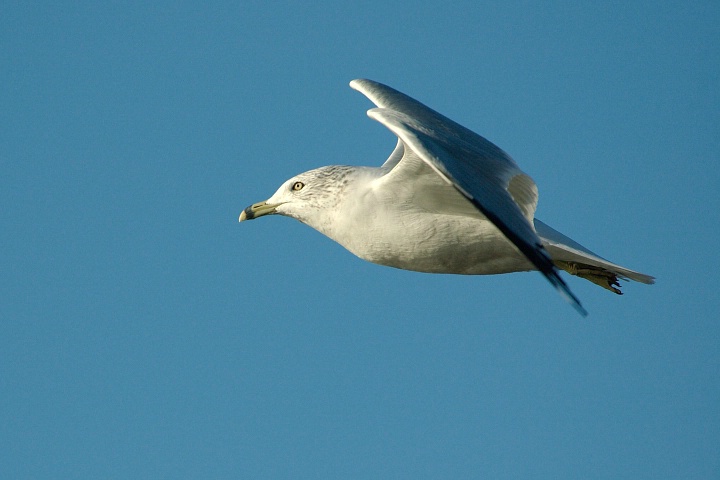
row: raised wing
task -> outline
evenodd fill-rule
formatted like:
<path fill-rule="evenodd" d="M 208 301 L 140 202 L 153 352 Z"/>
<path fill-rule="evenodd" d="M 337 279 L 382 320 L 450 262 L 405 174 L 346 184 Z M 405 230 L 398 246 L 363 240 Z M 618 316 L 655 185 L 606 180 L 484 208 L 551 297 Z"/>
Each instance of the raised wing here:
<path fill-rule="evenodd" d="M 368 115 L 384 125 L 399 137 L 405 148 L 409 148 L 447 182 L 463 195 L 499 229 L 582 315 L 588 315 L 577 298 L 570 290 L 559 274 L 532 225 L 537 198 L 537 189 L 531 178 L 523 173 L 509 155 L 484 138 L 413 99 L 385 85 L 369 80 L 354 80 L 349 85 L 364 94 L 380 108 L 368 110 Z M 399 144 L 384 166 L 397 165 Z"/>

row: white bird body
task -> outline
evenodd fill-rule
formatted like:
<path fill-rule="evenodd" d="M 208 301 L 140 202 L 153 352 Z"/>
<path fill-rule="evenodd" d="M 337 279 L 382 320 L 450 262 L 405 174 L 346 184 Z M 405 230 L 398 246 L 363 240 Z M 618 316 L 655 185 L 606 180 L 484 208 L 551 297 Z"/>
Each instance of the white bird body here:
<path fill-rule="evenodd" d="M 618 294 L 618 277 L 653 284 L 653 277 L 630 270 L 603 259 L 569 238 L 534 218 L 538 197 L 537 186 L 507 154 L 489 141 L 411 98 L 384 85 L 367 80 L 354 80 L 350 85 L 363 93 L 379 107 L 369 111 L 368 115 L 390 129 L 399 138 L 395 150 L 381 167 L 328 166 L 302 173 L 285 182 L 269 200 L 249 206 L 240 216 L 240 221 L 270 214 L 281 214 L 295 218 L 331 238 L 359 257 L 378 264 L 420 272 L 476 275 L 538 270 L 582 313 L 587 314 L 558 273 L 556 267 L 587 279 Z"/>
<path fill-rule="evenodd" d="M 403 269 L 431 273 L 466 274 L 496 274 L 532 270 L 533 266 L 506 237 L 465 198 L 444 182 L 428 167 L 428 174 L 417 177 L 420 188 L 382 188 L 387 172 L 381 168 L 333 166 L 310 171 L 292 178 L 291 184 L 301 180 L 310 192 L 316 176 L 334 176 L 338 179 L 347 180 L 347 186 L 333 195 L 335 202 L 320 209 L 304 209 L 299 212 L 284 202 L 288 188 L 281 187 L 266 203 L 281 204 L 277 208 L 277 212 L 297 219 L 332 239 L 360 258 L 378 264 Z M 433 190 L 439 191 L 446 201 L 438 202 L 437 195 L 432 195 Z M 451 211 L 447 208 L 455 203 L 460 206 Z M 388 223 L 386 218 L 393 218 L 394 222 Z"/>

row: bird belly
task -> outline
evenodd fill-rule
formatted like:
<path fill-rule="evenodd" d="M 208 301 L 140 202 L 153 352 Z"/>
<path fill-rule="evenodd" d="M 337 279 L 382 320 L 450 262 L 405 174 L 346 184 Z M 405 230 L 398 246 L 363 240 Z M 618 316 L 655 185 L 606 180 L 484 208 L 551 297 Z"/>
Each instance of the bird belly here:
<path fill-rule="evenodd" d="M 432 273 L 463 274 L 471 275 L 494 274 L 533 270 L 533 266 L 505 236 L 486 218 L 439 214 L 430 214 L 426 212 L 421 215 L 407 215 L 393 225 L 365 225 L 363 229 L 346 242 L 339 242 L 358 257 L 377 264 L 408 270 Z"/>

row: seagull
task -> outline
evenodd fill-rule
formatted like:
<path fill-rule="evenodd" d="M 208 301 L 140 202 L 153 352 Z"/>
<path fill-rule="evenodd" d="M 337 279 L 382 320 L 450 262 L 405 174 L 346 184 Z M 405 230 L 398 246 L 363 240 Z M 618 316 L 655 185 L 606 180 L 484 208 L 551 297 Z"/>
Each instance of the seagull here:
<path fill-rule="evenodd" d="M 559 274 L 559 269 L 588 280 L 616 294 L 621 294 L 619 280 L 632 280 L 647 284 L 654 284 L 654 277 L 625 268 L 602 258 L 568 237 L 535 218 L 539 190 L 532 178 L 522 171 L 510 156 L 488 140 L 391 87 L 366 79 L 350 81 L 350 86 L 364 95 L 377 106 L 366 113 L 397 136 L 397 146 L 381 167 L 327 166 L 304 172 L 289 179 L 266 201 L 253 204 L 242 211 L 239 222 L 274 214 L 292 217 L 324 234 L 360 258 L 381 265 L 419 272 L 473 275 L 485 275 L 538 270 L 581 315 L 586 316 L 587 312 Z"/>

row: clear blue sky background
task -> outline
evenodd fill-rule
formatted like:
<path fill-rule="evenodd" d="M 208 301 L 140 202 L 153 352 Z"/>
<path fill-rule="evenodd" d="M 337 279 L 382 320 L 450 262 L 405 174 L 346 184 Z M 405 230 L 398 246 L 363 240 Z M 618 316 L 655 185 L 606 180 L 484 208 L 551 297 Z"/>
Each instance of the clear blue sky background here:
<path fill-rule="evenodd" d="M 720 478 L 720 256 L 717 252 L 720 170 L 720 4 L 716 1 L 686 2 L 210 2 L 10 2 L 0 16 L 0 463 L 1 478 L 313 478 Z M 346 84 L 361 76 L 396 87 L 496 142 L 540 185 L 539 217 L 605 257 L 658 277 L 657 285 L 626 284 L 623 298 L 574 277 L 567 280 L 591 314 L 581 319 L 536 272 L 482 278 L 411 273 L 365 263 L 310 228 L 281 216 L 238 225 L 240 209 L 270 196 L 282 181 L 299 172 L 327 164 L 380 165 L 396 143 L 392 134 L 364 115 L 371 104 Z"/>

